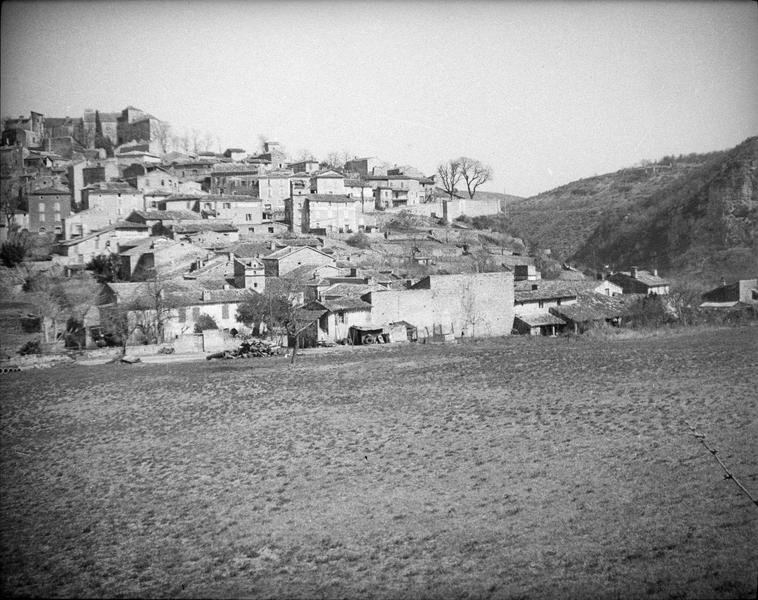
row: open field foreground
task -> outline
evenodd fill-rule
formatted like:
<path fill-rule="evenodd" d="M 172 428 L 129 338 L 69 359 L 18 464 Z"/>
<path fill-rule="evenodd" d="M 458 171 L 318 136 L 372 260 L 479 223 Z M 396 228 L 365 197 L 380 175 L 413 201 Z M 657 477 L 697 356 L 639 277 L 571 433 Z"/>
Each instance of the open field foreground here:
<path fill-rule="evenodd" d="M 376 347 L 304 355 L 293 368 L 282 358 L 157 365 L 71 367 L 7 374 L 2 378 L 2 595 L 127 597 L 700 598 L 755 598 L 758 575 L 758 508 L 724 475 L 717 462 L 691 434 L 687 421 L 703 433 L 746 487 L 758 495 L 758 328 L 744 327 L 634 339 L 530 339 L 516 337 L 465 344 Z"/>

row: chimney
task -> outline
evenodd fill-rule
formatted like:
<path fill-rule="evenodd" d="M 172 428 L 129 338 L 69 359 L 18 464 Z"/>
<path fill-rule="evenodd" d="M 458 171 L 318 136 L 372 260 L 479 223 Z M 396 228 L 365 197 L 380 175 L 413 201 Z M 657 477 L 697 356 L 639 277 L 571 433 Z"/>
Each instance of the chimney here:
<path fill-rule="evenodd" d="M 274 251 L 276 247 L 274 239 L 269 242 L 269 249 L 272 251 Z"/>
<path fill-rule="evenodd" d="M 724 277 L 722 276 L 720 280 L 720 286 L 722 287 L 726 286 L 726 282 Z"/>
<path fill-rule="evenodd" d="M 658 277 L 658 273 L 657 268 L 654 268 L 652 271 L 653 276 Z"/>
<path fill-rule="evenodd" d="M 636 266 L 632 266 L 630 270 L 630 276 L 635 279 L 637 278 L 638 271 L 638 267 Z"/>
<path fill-rule="evenodd" d="M 209 301 L 211 298 L 211 294 L 210 290 L 204 290 L 206 289 L 202 290 L 202 300 L 205 301 Z"/>

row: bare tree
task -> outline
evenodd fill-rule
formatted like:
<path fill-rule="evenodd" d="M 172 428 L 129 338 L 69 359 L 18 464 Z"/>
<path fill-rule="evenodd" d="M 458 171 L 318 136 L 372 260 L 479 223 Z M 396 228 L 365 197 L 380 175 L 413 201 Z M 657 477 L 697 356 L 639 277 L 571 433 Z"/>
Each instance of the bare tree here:
<path fill-rule="evenodd" d="M 173 144 L 174 137 L 172 136 L 171 125 L 165 121 L 157 121 L 154 128 L 154 139 L 159 143 L 162 153 L 168 153 Z"/>
<path fill-rule="evenodd" d="M 17 146 L 11 150 L 8 155 L 8 160 L 4 162 L 1 168 L 0 193 L 0 212 L 10 233 L 13 228 L 15 216 L 17 210 L 25 208 L 25 200 L 22 180 L 24 172 L 22 148 Z"/>
<path fill-rule="evenodd" d="M 469 197 L 473 199 L 476 192 L 477 188 L 488 181 L 492 179 L 492 168 L 478 160 L 467 157 L 461 157 L 457 160 L 460 166 L 461 175 L 466 184 Z"/>
<path fill-rule="evenodd" d="M 295 158 L 295 162 L 311 161 L 316 160 L 314 154 L 310 150 L 306 149 L 301 149 L 296 152 Z"/>
<path fill-rule="evenodd" d="M 202 137 L 200 141 L 200 145 L 201 151 L 211 151 L 213 147 L 215 139 L 213 134 L 210 132 L 205 132 Z"/>
<path fill-rule="evenodd" d="M 439 183 L 452 200 L 455 194 L 457 184 L 461 181 L 462 175 L 461 166 L 459 160 L 450 159 L 446 162 L 439 165 L 437 169 L 437 175 L 439 179 Z"/>
<path fill-rule="evenodd" d="M 273 332 L 278 331 L 282 332 L 294 341 L 291 364 L 294 364 L 297 351 L 299 347 L 301 334 L 311 325 L 311 321 L 306 322 L 302 319 L 301 306 L 301 291 L 297 281 L 284 278 L 273 278 L 266 286 L 265 292 L 261 294 L 251 291 L 243 302 L 238 305 L 237 319 L 249 326 L 264 324 L 267 331 Z"/>

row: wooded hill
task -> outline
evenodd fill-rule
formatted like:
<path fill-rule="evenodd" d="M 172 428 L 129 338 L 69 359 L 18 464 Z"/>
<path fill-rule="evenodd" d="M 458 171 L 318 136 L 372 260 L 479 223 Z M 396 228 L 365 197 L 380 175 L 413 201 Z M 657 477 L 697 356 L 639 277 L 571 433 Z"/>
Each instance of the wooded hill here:
<path fill-rule="evenodd" d="M 605 264 L 620 269 L 634 264 L 644 267 L 655 267 L 670 275 L 678 275 L 711 282 L 723 276 L 727 279 L 754 276 L 758 270 L 758 138 L 754 137 L 727 151 L 664 158 L 655 163 L 576 181 L 522 201 L 508 204 L 509 229 L 534 245 L 551 248 L 556 257 L 599 269 Z"/>

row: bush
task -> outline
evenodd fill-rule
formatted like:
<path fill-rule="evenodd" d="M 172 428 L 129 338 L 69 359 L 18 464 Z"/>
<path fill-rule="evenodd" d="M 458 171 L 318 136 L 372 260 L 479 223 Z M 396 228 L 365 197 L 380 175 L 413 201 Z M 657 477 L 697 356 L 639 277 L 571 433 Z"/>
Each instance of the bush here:
<path fill-rule="evenodd" d="M 28 248 L 24 242 L 19 240 L 9 240 L 4 242 L 0 248 L 0 259 L 3 265 L 9 268 L 13 268 L 18 264 L 22 262 L 27 253 Z"/>
<path fill-rule="evenodd" d="M 213 317 L 209 315 L 205 314 L 200 314 L 196 322 L 194 329 L 195 333 L 202 333 L 203 330 L 214 329 L 219 329 Z"/>
<path fill-rule="evenodd" d="M 361 249 L 369 249 L 371 246 L 370 241 L 367 235 L 362 232 L 358 232 L 347 239 L 346 242 L 350 246 Z"/>
<path fill-rule="evenodd" d="M 19 350 L 19 354 L 23 356 L 31 354 L 41 354 L 41 345 L 39 340 L 33 340 L 25 343 Z"/>

